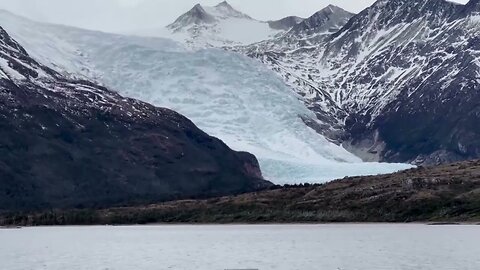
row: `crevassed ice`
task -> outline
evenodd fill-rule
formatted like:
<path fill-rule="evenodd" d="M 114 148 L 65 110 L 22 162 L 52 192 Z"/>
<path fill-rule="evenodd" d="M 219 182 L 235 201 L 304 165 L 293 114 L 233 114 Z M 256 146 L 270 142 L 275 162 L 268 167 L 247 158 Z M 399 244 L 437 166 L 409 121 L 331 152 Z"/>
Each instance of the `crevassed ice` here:
<path fill-rule="evenodd" d="M 398 164 L 364 163 L 358 158 L 341 147 L 331 143 L 304 124 L 299 116 L 315 117 L 289 88 L 272 72 L 259 63 L 246 57 L 216 49 L 190 51 L 175 43 L 162 39 L 121 36 L 64 27 L 34 23 L 26 23 L 4 23 L 5 27 L 34 56 L 46 63 L 53 63 L 57 68 L 99 78 L 102 82 L 127 96 L 136 98 L 156 105 L 173 109 L 183 114 L 208 133 L 221 139 L 235 150 L 248 151 L 258 156 L 265 178 L 279 184 L 303 182 L 322 182 L 346 176 L 385 173 L 407 168 L 410 165 Z"/>
<path fill-rule="evenodd" d="M 217 50 L 176 53 L 146 50 L 138 46 L 133 53 L 131 47 L 112 50 L 95 56 L 99 70 L 106 72 L 105 81 L 126 95 L 150 102 L 156 105 L 171 108 L 187 116 L 208 133 L 223 140 L 234 149 L 252 152 L 259 158 L 265 177 L 279 183 L 325 181 L 345 176 L 382 173 L 407 167 L 403 165 L 367 164 L 340 147 L 331 143 L 304 124 L 298 115 L 314 116 L 282 81 L 258 63 L 240 56 Z M 135 60 L 130 59 L 131 54 L 146 57 Z M 115 67 L 111 60 L 116 56 Z M 139 71 L 139 66 L 144 67 Z"/>

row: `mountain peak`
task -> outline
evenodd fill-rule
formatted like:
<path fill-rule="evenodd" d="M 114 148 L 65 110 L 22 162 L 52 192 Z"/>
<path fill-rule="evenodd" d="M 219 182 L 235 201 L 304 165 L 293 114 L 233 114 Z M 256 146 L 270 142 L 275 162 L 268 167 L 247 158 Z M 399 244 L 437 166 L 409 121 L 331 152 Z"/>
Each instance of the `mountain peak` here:
<path fill-rule="evenodd" d="M 206 12 L 203 6 L 199 3 L 197 3 L 197 4 L 193 6 L 193 8 L 189 10 L 186 14 L 195 15 L 199 16 L 198 15 L 206 13 Z"/>
<path fill-rule="evenodd" d="M 329 4 L 328 6 L 323 9 L 324 10 L 329 10 L 333 12 L 335 11 L 342 10 L 343 10 L 343 9 L 339 7 L 332 4 Z"/>
<path fill-rule="evenodd" d="M 321 14 L 326 14 L 326 15 L 342 13 L 343 14 L 347 14 L 347 13 L 353 16 L 354 14 L 347 11 L 340 7 L 330 4 L 329 5 L 317 12 L 313 15 L 311 16 L 315 16 Z"/>
<path fill-rule="evenodd" d="M 211 8 L 207 8 L 207 12 L 208 12 L 215 17 L 222 19 L 233 18 L 239 18 L 252 19 L 249 16 L 237 10 L 233 7 L 226 1 L 224 1 Z"/>
<path fill-rule="evenodd" d="M 216 5 L 216 7 L 225 7 L 230 8 L 234 9 L 233 8 L 227 1 L 224 1 Z"/>
<path fill-rule="evenodd" d="M 192 25 L 211 24 L 215 22 L 216 20 L 212 15 L 207 12 L 201 4 L 196 4 L 191 10 L 181 16 L 173 23 L 167 26 L 167 28 L 177 31 L 182 28 L 187 26 Z"/>
<path fill-rule="evenodd" d="M 202 5 L 198 3 L 199 4 L 197 4 L 188 12 L 187 13 L 187 14 L 196 15 L 200 15 L 206 13 L 206 12 Z"/>
<path fill-rule="evenodd" d="M 177 31 L 183 28 L 193 25 L 199 25 L 212 24 L 221 20 L 225 20 L 231 18 L 253 19 L 245 14 L 233 8 L 227 1 L 224 1 L 212 7 L 202 6 L 201 4 L 197 4 L 189 11 L 181 16 L 172 24 L 166 27 L 172 30 Z"/>
<path fill-rule="evenodd" d="M 317 12 L 310 17 L 304 20 L 292 28 L 292 31 L 297 33 L 300 32 L 306 32 L 307 34 L 311 34 L 323 32 L 327 32 L 331 29 L 337 29 L 345 24 L 354 14 L 334 5 L 328 5 L 328 6 Z"/>

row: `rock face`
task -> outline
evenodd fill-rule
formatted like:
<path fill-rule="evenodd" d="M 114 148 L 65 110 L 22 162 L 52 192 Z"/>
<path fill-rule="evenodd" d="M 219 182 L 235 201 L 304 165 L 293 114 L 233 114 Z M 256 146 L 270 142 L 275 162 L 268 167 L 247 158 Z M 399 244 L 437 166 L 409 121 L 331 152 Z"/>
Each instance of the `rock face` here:
<path fill-rule="evenodd" d="M 161 201 L 182 198 L 212 196 L 250 191 L 267 187 L 271 184 L 263 179 L 256 159 L 252 154 L 235 152 L 218 139 L 209 136 L 200 130 L 188 119 L 168 109 L 158 108 L 136 100 L 124 98 L 114 92 L 88 81 L 75 80 L 61 75 L 32 59 L 22 47 L 0 28 L 0 210 L 21 210 L 59 208 L 109 206 L 126 203 Z"/>
<path fill-rule="evenodd" d="M 320 35 L 325 30 L 299 31 L 300 35 L 289 37 L 287 41 L 282 37 L 237 49 L 237 50 L 260 60 L 282 76 L 287 84 L 300 94 L 310 109 L 316 113 L 320 123 L 310 123 L 313 128 L 365 159 L 392 162 L 408 162 L 418 164 L 436 164 L 480 157 L 480 62 L 480 16 L 478 0 L 472 0 L 466 6 L 442 0 L 380 0 L 349 20 L 339 31 L 315 39 L 307 38 L 315 34 Z M 332 19 L 326 18 L 315 25 L 328 25 Z M 306 20 L 296 26 L 290 32 L 310 21 Z"/>

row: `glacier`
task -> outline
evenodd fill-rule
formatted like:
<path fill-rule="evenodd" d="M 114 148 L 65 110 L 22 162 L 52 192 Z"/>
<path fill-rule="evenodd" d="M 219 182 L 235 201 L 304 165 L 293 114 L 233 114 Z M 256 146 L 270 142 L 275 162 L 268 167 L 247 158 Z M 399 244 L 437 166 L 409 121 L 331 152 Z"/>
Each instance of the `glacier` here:
<path fill-rule="evenodd" d="M 260 63 L 241 55 L 217 49 L 205 49 L 193 51 L 176 42 L 167 39 L 129 36 L 90 31 L 65 26 L 37 23 L 1 10 L 0 14 L 1 24 L 15 39 L 21 43 L 34 58 L 62 72 L 68 72 L 73 76 L 84 76 L 94 79 L 124 95 L 177 111 L 188 117 L 198 126 L 211 135 L 221 139 L 234 150 L 251 152 L 258 157 L 265 178 L 277 184 L 282 184 L 323 182 L 348 176 L 368 175 L 392 172 L 412 167 L 406 164 L 365 163 L 342 147 L 332 143 L 305 124 L 302 119 L 316 119 L 314 115 L 291 89 L 287 87 L 280 77 Z"/>

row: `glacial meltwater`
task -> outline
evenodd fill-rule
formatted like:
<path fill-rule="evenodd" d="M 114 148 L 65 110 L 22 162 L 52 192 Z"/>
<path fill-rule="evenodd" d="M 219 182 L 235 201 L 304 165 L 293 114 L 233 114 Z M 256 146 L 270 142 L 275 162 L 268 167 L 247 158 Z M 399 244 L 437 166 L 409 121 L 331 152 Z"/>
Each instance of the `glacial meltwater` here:
<path fill-rule="evenodd" d="M 216 225 L 127 226 L 57 227 L 45 227 L 13 229 L 0 229 L 0 269 L 5 270 L 157 270 L 169 269 L 192 270 L 256 269 L 263 270 L 389 270 L 480 270 L 480 226 L 431 226 L 419 224 L 402 225 L 386 224 L 331 224 L 329 225 Z"/>

